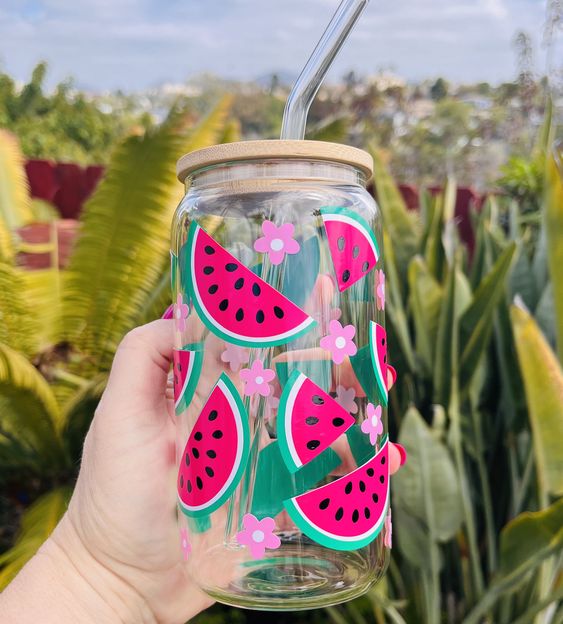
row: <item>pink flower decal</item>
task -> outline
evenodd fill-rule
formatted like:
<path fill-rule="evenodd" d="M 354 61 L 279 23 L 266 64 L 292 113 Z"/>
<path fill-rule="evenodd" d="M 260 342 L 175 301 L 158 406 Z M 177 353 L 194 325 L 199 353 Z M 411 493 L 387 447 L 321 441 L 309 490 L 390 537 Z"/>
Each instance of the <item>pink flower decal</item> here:
<path fill-rule="evenodd" d="M 381 270 L 376 270 L 375 273 L 376 296 L 377 310 L 385 310 L 385 273 Z"/>
<path fill-rule="evenodd" d="M 336 388 L 336 396 L 335 401 L 339 404 L 347 411 L 353 414 L 357 413 L 358 407 L 355 401 L 356 392 L 353 387 L 347 389 L 343 386 L 339 385 Z"/>
<path fill-rule="evenodd" d="M 244 394 L 248 396 L 251 396 L 257 393 L 265 397 L 269 396 L 272 390 L 269 382 L 273 380 L 275 376 L 275 372 L 270 369 L 265 369 L 261 360 L 257 359 L 252 363 L 251 367 L 242 369 L 239 374 L 241 378 L 245 383 Z"/>
<path fill-rule="evenodd" d="M 283 261 L 285 254 L 295 254 L 299 252 L 300 246 L 298 242 L 293 238 L 294 226 L 292 223 L 287 223 L 278 227 L 269 220 L 265 220 L 262 224 L 262 231 L 264 236 L 257 239 L 254 244 L 255 251 L 268 254 L 271 265 L 279 265 Z"/>
<path fill-rule="evenodd" d="M 188 533 L 187 529 L 183 528 L 180 530 L 181 544 L 182 551 L 183 553 L 184 561 L 187 561 L 191 552 L 192 548 L 188 538 Z"/>
<path fill-rule="evenodd" d="M 275 526 L 274 518 L 266 517 L 259 521 L 253 514 L 248 513 L 244 515 L 242 522 L 244 529 L 237 533 L 236 537 L 239 544 L 248 547 L 254 559 L 260 559 L 264 557 L 266 549 L 277 549 L 281 545 L 281 541 L 279 537 L 273 533 Z"/>
<path fill-rule="evenodd" d="M 185 331 L 186 325 L 186 320 L 188 316 L 189 312 L 189 306 L 183 302 L 183 298 L 181 293 L 178 293 L 176 303 L 174 304 L 173 315 L 175 322 L 176 327 L 179 332 Z"/>
<path fill-rule="evenodd" d="M 377 442 L 377 437 L 383 433 L 382 413 L 382 409 L 380 405 L 376 407 L 372 403 L 368 403 L 367 410 L 367 416 L 361 425 L 361 431 L 367 435 L 369 435 L 370 443 L 375 446 Z"/>
<path fill-rule="evenodd" d="M 319 343 L 322 348 L 331 352 L 332 358 L 335 364 L 341 364 L 344 360 L 345 356 L 354 356 L 357 352 L 357 348 L 353 340 L 357 329 L 352 325 L 342 326 L 338 320 L 332 320 L 329 324 L 329 334 L 323 337 Z"/>
<path fill-rule="evenodd" d="M 384 528 L 384 545 L 388 548 L 392 548 L 392 519 L 391 508 L 389 508 L 385 521 Z"/>
<path fill-rule="evenodd" d="M 249 362 L 250 354 L 248 349 L 234 344 L 227 344 L 226 350 L 222 352 L 221 357 L 222 361 L 229 364 L 232 372 L 236 372 L 240 369 L 241 365 Z"/>

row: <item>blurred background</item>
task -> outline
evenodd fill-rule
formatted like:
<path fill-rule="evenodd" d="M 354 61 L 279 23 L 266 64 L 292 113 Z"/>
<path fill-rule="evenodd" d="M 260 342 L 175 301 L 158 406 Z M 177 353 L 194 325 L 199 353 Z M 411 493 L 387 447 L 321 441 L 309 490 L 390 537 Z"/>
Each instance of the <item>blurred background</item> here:
<path fill-rule="evenodd" d="M 371 3 L 317 96 L 310 113 L 307 138 L 347 143 L 372 152 L 376 170 L 371 187 L 384 214 L 390 355 L 399 379 L 390 396 L 390 434 L 407 448 L 410 462 L 393 480 L 394 550 L 388 576 L 363 599 L 324 610 L 282 615 L 240 611 L 217 605 L 195 619 L 199 623 L 277 622 L 511 624 L 563 622 L 563 372 L 563 170 L 560 138 L 563 106 L 563 3 L 559 0 L 402 0 Z M 291 85 L 338 4 L 337 0 L 283 1 L 221 0 L 211 3 L 171 0 L 3 0 L 0 6 L 0 588 L 6 585 L 46 538 L 65 509 L 76 475 L 82 442 L 105 383 L 115 347 L 130 328 L 159 316 L 170 302 L 168 256 L 170 221 L 183 190 L 174 175 L 176 159 L 185 152 L 217 142 L 278 137 L 284 105 Z"/>

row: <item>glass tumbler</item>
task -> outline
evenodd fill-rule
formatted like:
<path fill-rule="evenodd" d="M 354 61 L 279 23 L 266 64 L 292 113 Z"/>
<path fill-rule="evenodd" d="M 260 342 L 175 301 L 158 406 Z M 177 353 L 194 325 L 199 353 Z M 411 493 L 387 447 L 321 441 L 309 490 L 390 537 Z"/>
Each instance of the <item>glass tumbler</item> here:
<path fill-rule="evenodd" d="M 372 157 L 356 148 L 317 141 L 245 141 L 211 147 L 184 156 L 178 163 L 178 176 L 187 189 L 174 217 L 171 248 L 175 344 L 173 372 L 177 433 L 176 443 L 178 511 L 181 547 L 190 575 L 201 588 L 218 601 L 240 607 L 273 610 L 296 610 L 332 605 L 363 594 L 386 570 L 390 545 L 389 452 L 386 409 L 388 377 L 384 315 L 385 298 L 380 211 L 364 186 L 372 173 Z"/>

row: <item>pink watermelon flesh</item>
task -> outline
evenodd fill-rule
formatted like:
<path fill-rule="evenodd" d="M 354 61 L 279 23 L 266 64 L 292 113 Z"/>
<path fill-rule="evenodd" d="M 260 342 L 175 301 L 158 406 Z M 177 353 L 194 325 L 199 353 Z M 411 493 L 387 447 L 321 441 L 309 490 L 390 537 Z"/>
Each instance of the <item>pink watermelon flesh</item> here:
<path fill-rule="evenodd" d="M 213 333 L 232 343 L 252 347 L 277 345 L 287 343 L 313 328 L 316 322 L 296 305 L 242 264 L 194 222 L 190 226 L 188 244 L 191 275 L 190 287 L 193 300 L 201 319 Z"/>
<path fill-rule="evenodd" d="M 377 323 L 372 321 L 370 324 L 370 348 L 376 381 L 382 402 L 386 405 L 388 401 L 387 374 L 387 339 L 385 329 Z"/>
<path fill-rule="evenodd" d="M 240 480 L 248 456 L 249 436 L 247 417 L 239 395 L 227 375 L 223 374 L 214 387 L 201 412 L 190 435 L 183 453 L 178 472 L 177 490 L 181 508 L 187 515 L 195 517 L 205 515 L 218 508 L 230 495 Z"/>
<path fill-rule="evenodd" d="M 355 419 L 328 394 L 304 374 L 296 370 L 291 375 L 284 388 L 278 410 L 278 440 L 284 461 L 292 473 L 311 461 L 326 449 L 342 434 L 354 424 Z"/>
<path fill-rule="evenodd" d="M 343 208 L 329 208 L 321 210 L 332 260 L 339 290 L 342 292 L 360 280 L 376 266 L 379 255 L 376 239 L 367 222 L 350 210 Z"/>
<path fill-rule="evenodd" d="M 376 538 L 384 524 L 386 514 L 389 504 L 389 471 L 388 440 L 386 437 L 378 453 L 358 468 L 346 475 L 326 485 L 285 501 L 284 505 L 295 524 L 311 539 L 324 546 L 339 550 L 352 550 L 365 546 Z"/>

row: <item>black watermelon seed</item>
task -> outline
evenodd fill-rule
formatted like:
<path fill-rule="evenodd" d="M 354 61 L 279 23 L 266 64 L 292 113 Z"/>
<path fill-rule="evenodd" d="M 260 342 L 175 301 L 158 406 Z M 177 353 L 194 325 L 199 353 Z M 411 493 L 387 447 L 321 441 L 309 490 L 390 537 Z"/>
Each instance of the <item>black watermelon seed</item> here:
<path fill-rule="evenodd" d="M 358 522 L 359 518 L 359 513 L 357 509 L 355 509 L 352 514 L 352 520 L 354 523 Z"/>
<path fill-rule="evenodd" d="M 238 267 L 238 265 L 234 263 L 228 263 L 225 265 L 225 269 L 229 272 L 234 272 Z"/>
<path fill-rule="evenodd" d="M 213 273 L 214 271 L 214 267 L 210 266 L 205 266 L 207 267 L 204 267 L 203 271 L 205 275 L 209 275 Z"/>
<path fill-rule="evenodd" d="M 183 488 L 184 486 L 184 479 L 183 475 L 180 475 L 180 488 Z"/>
<path fill-rule="evenodd" d="M 340 506 L 336 512 L 335 517 L 335 518 L 338 522 L 339 521 L 342 519 L 344 512 L 343 508 L 341 507 Z"/>
<path fill-rule="evenodd" d="M 384 475 L 381 475 L 379 479 L 382 484 L 385 482 L 385 478 Z"/>
<path fill-rule="evenodd" d="M 308 449 L 312 451 L 319 447 L 320 443 L 320 441 L 318 440 L 309 440 L 306 445 Z"/>
<path fill-rule="evenodd" d="M 282 319 L 284 316 L 284 312 L 280 307 L 276 306 L 274 306 L 274 313 L 277 318 Z"/>
<path fill-rule="evenodd" d="M 196 478 L 196 484 L 198 488 L 198 489 L 202 490 L 203 488 L 203 484 L 202 480 L 198 475 Z"/>
<path fill-rule="evenodd" d="M 385 346 L 385 339 L 386 338 L 382 337 L 381 342 L 382 346 Z"/>
<path fill-rule="evenodd" d="M 365 261 L 362 266 L 362 270 L 364 273 L 368 271 L 369 267 L 369 262 L 367 261 Z"/>
<path fill-rule="evenodd" d="M 346 494 L 350 494 L 352 492 L 353 484 L 351 481 L 347 483 L 345 487 L 345 492 Z"/>
<path fill-rule="evenodd" d="M 218 289 L 218 285 L 216 284 L 212 284 L 208 289 L 208 293 L 213 295 L 214 294 L 216 293 Z"/>
<path fill-rule="evenodd" d="M 365 492 L 366 488 L 364 481 L 360 480 L 359 483 L 359 488 L 361 492 Z"/>
<path fill-rule="evenodd" d="M 378 497 L 377 493 L 373 493 L 372 496 L 372 500 L 375 502 L 373 503 L 378 503 Z"/>
<path fill-rule="evenodd" d="M 188 480 L 187 483 L 187 489 L 188 493 L 191 493 L 192 489 L 192 484 L 190 480 Z"/>
<path fill-rule="evenodd" d="M 217 410 L 214 409 L 209 413 L 208 418 L 209 421 L 213 421 L 218 417 L 218 413 Z"/>
<path fill-rule="evenodd" d="M 203 437 L 203 433 L 202 435 L 201 431 L 199 431 L 195 433 L 194 438 L 197 441 L 201 441 Z"/>
<path fill-rule="evenodd" d="M 345 421 L 344 420 L 343 418 L 339 417 L 335 417 L 334 419 L 333 417 L 332 423 L 335 427 L 339 427 L 343 425 Z"/>
<path fill-rule="evenodd" d="M 239 290 L 243 287 L 244 283 L 244 278 L 240 277 L 242 278 L 237 279 L 237 280 L 234 285 L 235 290 Z"/>
<path fill-rule="evenodd" d="M 384 455 L 381 459 L 381 465 L 384 465 L 386 461 L 386 459 Z"/>
<path fill-rule="evenodd" d="M 229 303 L 229 302 L 226 298 L 219 303 L 219 308 L 222 312 L 223 311 L 227 310 Z"/>
<path fill-rule="evenodd" d="M 359 256 L 360 250 L 360 249 L 358 245 L 354 245 L 352 254 L 353 256 L 353 258 L 357 258 Z"/>
<path fill-rule="evenodd" d="M 374 475 L 374 469 L 370 467 L 371 468 L 368 468 L 366 472 L 369 477 L 373 477 Z"/>
<path fill-rule="evenodd" d="M 197 448 L 193 448 L 192 451 L 192 453 L 195 459 L 198 459 L 199 457 L 199 452 Z"/>
<path fill-rule="evenodd" d="M 236 320 L 238 321 L 242 321 L 244 318 L 244 312 L 242 308 L 239 308 L 236 313 L 235 316 Z"/>
<path fill-rule="evenodd" d="M 319 422 L 319 418 L 312 416 L 310 416 L 305 419 L 305 423 L 308 425 L 315 425 Z"/>
<path fill-rule="evenodd" d="M 350 271 L 347 269 L 343 272 L 342 276 L 342 280 L 345 284 L 350 278 Z"/>
<path fill-rule="evenodd" d="M 212 468 L 210 467 L 205 467 L 205 471 L 209 477 L 213 477 L 214 476 L 214 472 Z"/>
<path fill-rule="evenodd" d="M 258 311 L 256 314 L 256 321 L 259 323 L 263 323 L 265 319 L 265 316 L 263 311 L 262 310 L 258 310 Z"/>
<path fill-rule="evenodd" d="M 330 504 L 330 500 L 329 498 L 325 498 L 319 503 L 319 507 L 321 510 L 325 510 L 329 505 Z"/>
<path fill-rule="evenodd" d="M 213 255 L 215 253 L 215 249 L 209 245 L 206 245 L 204 248 L 205 252 L 209 255 Z"/>
<path fill-rule="evenodd" d="M 188 454 L 186 452 L 185 458 L 185 462 L 186 466 L 188 466 L 189 468 L 190 463 L 190 459 Z"/>
<path fill-rule="evenodd" d="M 255 296 L 260 296 L 261 292 L 261 289 L 259 285 L 260 284 L 254 283 L 252 287 L 252 291 Z"/>
<path fill-rule="evenodd" d="M 316 405 L 323 405 L 325 401 L 324 400 L 321 396 L 317 395 L 313 395 L 312 398 L 312 402 Z"/>
<path fill-rule="evenodd" d="M 369 519 L 371 514 L 370 509 L 367 507 L 365 507 L 364 510 L 364 514 L 366 519 Z"/>
<path fill-rule="evenodd" d="M 212 433 L 212 437 L 216 439 L 220 439 L 223 437 L 223 433 L 221 430 L 217 430 Z"/>
<path fill-rule="evenodd" d="M 213 450 L 208 450 L 207 452 L 206 450 L 206 454 L 209 458 L 213 459 L 216 458 L 217 455 L 215 451 Z"/>
<path fill-rule="evenodd" d="M 343 250 L 345 246 L 345 238 L 342 236 L 340 236 L 337 241 L 337 246 L 340 251 L 344 251 Z"/>

